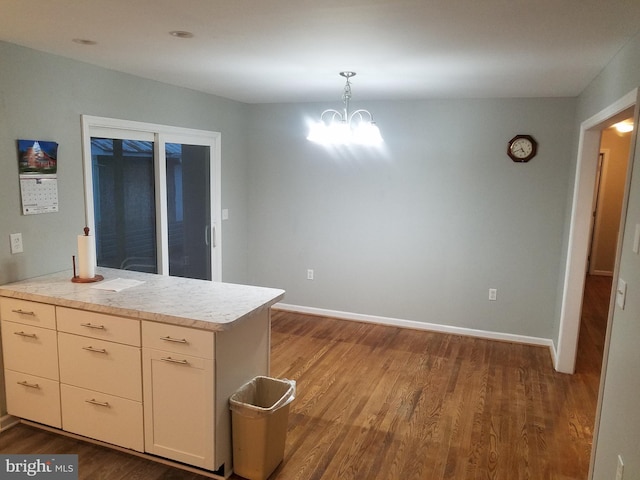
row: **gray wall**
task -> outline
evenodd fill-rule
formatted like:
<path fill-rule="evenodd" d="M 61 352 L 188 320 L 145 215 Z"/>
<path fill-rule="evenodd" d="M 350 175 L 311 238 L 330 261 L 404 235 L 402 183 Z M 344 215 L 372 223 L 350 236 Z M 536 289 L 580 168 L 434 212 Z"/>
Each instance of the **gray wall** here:
<path fill-rule="evenodd" d="M 82 230 L 85 221 L 81 145 L 80 115 L 85 114 L 216 131 L 222 133 L 222 205 L 229 210 L 230 216 L 223 224 L 223 279 L 232 282 L 245 282 L 247 277 L 247 248 L 246 137 L 247 106 L 236 102 L 154 82 L 0 42 L 0 200 L 0 284 L 71 268 L 71 256 L 77 253 L 75 237 Z M 59 213 L 22 216 L 18 176 L 16 139 L 54 140 L 59 143 L 58 174 Z M 9 233 L 22 232 L 25 253 L 12 255 L 9 248 Z M 0 416 L 5 412 L 4 393 L 0 391 Z M 0 390 L 4 387 L 0 367 Z"/>
<path fill-rule="evenodd" d="M 71 256 L 76 253 L 75 235 L 82 232 L 85 223 L 81 143 L 80 115 L 84 114 L 222 132 L 222 205 L 230 211 L 229 219 L 223 223 L 223 279 L 233 282 L 244 282 L 247 276 L 246 250 L 247 198 L 246 190 L 247 152 L 245 137 L 248 105 L 151 81 L 5 43 L 0 42 L 0 198 L 0 284 L 25 278 L 71 268 Z M 22 216 L 18 176 L 16 142 L 18 138 L 55 141 L 59 143 L 58 176 L 59 213 Z M 11 255 L 9 249 L 9 233 L 22 232 L 25 253 Z"/>
<path fill-rule="evenodd" d="M 386 140 L 384 152 L 361 148 L 328 150 L 307 141 L 305 120 L 317 118 L 323 109 L 339 105 L 261 105 L 251 107 L 249 150 L 250 165 L 249 280 L 253 283 L 285 288 L 287 304 L 552 339 L 557 328 L 558 279 L 561 275 L 562 245 L 574 142 L 576 99 L 553 98 L 541 99 L 450 100 L 402 102 L 363 102 L 353 107 L 371 109 Z M 518 133 L 532 134 L 539 142 L 539 154 L 528 164 L 514 164 L 506 154 L 507 141 Z M 498 301 L 488 302 L 488 288 L 498 288 Z M 306 280 L 306 269 L 315 269 L 315 280 Z"/>
<path fill-rule="evenodd" d="M 624 310 L 616 306 L 614 311 L 609 339 L 609 350 L 603 378 L 604 383 L 601 401 L 601 420 L 595 441 L 596 449 L 593 476 L 594 480 L 609 480 L 616 477 L 617 455 L 622 455 L 625 464 L 624 479 L 640 479 L 640 411 L 637 406 L 640 395 L 640 382 L 638 374 L 640 370 L 640 349 L 637 344 L 640 337 L 640 257 L 631 250 L 636 224 L 640 224 L 640 146 L 636 145 L 629 202 L 625 226 L 622 232 L 623 242 L 619 276 L 627 282 L 627 298 Z M 583 121 L 608 106 L 627 93 L 640 85 L 640 35 L 637 35 L 616 57 L 585 91 L 579 99 L 579 121 Z"/>

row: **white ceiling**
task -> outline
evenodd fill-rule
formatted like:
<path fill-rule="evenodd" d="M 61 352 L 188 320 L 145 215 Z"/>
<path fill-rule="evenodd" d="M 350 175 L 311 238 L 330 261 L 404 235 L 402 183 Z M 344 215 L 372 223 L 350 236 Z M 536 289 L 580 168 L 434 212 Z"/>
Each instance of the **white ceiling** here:
<path fill-rule="evenodd" d="M 250 103 L 339 101 L 344 82 L 337 72 L 350 69 L 358 74 L 352 81 L 354 99 L 409 99 L 459 97 L 537 97 L 578 95 L 640 27 L 640 0 L 145 0 L 0 0 L 0 40 L 152 79 Z M 168 32 L 176 30 L 192 31 L 192 39 L 174 38 Z M 72 42 L 74 38 L 95 40 L 98 45 L 86 46 Z"/>

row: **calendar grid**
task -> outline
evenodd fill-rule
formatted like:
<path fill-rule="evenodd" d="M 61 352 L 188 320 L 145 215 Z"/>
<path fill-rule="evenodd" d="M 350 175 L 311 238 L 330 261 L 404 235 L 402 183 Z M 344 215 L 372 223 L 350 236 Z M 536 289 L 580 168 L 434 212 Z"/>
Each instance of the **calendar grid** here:
<path fill-rule="evenodd" d="M 20 179 L 23 213 L 25 215 L 56 212 L 58 211 L 58 198 L 57 175 L 28 175 L 22 174 Z"/>

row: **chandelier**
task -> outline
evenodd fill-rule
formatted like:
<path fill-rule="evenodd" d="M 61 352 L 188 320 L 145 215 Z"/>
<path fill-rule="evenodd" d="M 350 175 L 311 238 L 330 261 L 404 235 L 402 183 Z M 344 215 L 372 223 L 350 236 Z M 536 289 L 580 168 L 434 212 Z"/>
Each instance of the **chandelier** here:
<path fill-rule="evenodd" d="M 320 120 L 311 125 L 307 139 L 314 142 L 329 145 L 345 145 L 349 144 L 368 145 L 378 145 L 384 141 L 370 111 L 359 109 L 352 112 L 349 111 L 349 103 L 352 96 L 350 78 L 356 75 L 356 72 L 344 71 L 339 73 L 346 81 L 342 97 L 344 108 L 340 111 L 333 109 L 327 109 L 320 115 Z"/>

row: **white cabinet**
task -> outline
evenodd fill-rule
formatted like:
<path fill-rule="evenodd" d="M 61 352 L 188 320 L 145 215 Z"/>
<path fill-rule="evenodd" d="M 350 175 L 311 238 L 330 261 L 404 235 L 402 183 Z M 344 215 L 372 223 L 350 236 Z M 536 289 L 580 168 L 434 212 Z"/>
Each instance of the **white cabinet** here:
<path fill-rule="evenodd" d="M 140 324 L 138 320 L 61 307 L 57 307 L 59 367 L 60 371 L 62 415 L 62 428 L 67 431 L 139 451 L 144 451 L 141 358 L 140 343 Z"/>
<path fill-rule="evenodd" d="M 0 302 L 0 313 L 2 333 L 2 347 L 4 360 L 7 409 L 9 414 L 59 428 L 61 424 L 60 395 L 58 376 L 58 353 L 57 349 L 55 311 L 54 306 L 28 301 L 2 298 Z"/>
<path fill-rule="evenodd" d="M 58 381 L 5 369 L 5 378 L 7 409 L 9 414 L 58 428 L 61 428 L 60 390 Z"/>
<path fill-rule="evenodd" d="M 131 272 L 102 269 L 100 274 L 142 280 L 142 285 L 119 292 L 104 292 L 70 282 L 69 271 L 0 287 L 0 313 L 8 412 L 18 417 L 132 451 L 141 456 L 190 470 L 201 469 L 208 476 L 227 478 L 232 474 L 231 421 L 228 399 L 239 387 L 257 375 L 269 375 L 270 305 L 282 297 L 283 291 Z"/>
<path fill-rule="evenodd" d="M 61 391 L 63 426 L 64 430 L 109 443 L 141 452 L 144 450 L 144 446 L 142 430 L 142 403 L 117 396 L 65 384 L 61 384 Z"/>
<path fill-rule="evenodd" d="M 142 326 L 145 444 L 146 452 L 162 456 L 210 470 L 215 470 L 218 466 L 214 453 L 215 438 L 214 417 L 215 412 L 214 353 L 214 333 L 183 327 L 143 321 Z"/>

